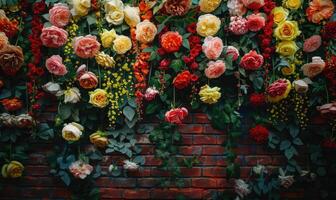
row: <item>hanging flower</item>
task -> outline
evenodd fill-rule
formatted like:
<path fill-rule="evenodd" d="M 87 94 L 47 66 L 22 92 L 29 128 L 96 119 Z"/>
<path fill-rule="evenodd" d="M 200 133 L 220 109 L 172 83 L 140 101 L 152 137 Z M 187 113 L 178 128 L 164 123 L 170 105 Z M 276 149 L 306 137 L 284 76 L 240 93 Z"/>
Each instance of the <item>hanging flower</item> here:
<path fill-rule="evenodd" d="M 256 107 L 265 105 L 265 95 L 261 93 L 252 93 L 249 98 L 249 100 L 252 106 Z"/>
<path fill-rule="evenodd" d="M 124 163 L 123 166 L 124 169 L 134 171 L 132 170 L 136 170 L 140 167 L 139 166 L 137 163 L 129 161 L 130 160 L 124 160 L 123 163 Z"/>
<path fill-rule="evenodd" d="M 285 21 L 277 25 L 274 31 L 274 36 L 279 40 L 293 40 L 298 36 L 302 33 L 301 32 L 299 29 L 298 24 L 296 21 Z"/>
<path fill-rule="evenodd" d="M 140 23 L 140 17 L 139 12 L 140 12 L 138 7 L 133 7 L 126 5 L 124 9 L 124 14 L 126 23 L 131 27 L 136 27 L 137 24 Z"/>
<path fill-rule="evenodd" d="M 311 22 L 319 24 L 322 20 L 326 20 L 328 19 L 333 15 L 334 11 L 334 5 L 332 1 L 333 0 L 313 0 L 309 2 L 309 6 L 306 10 L 307 19 Z"/>
<path fill-rule="evenodd" d="M 227 2 L 227 6 L 229 10 L 230 16 L 243 16 L 247 11 L 247 10 L 242 1 L 243 0 L 228 0 Z"/>
<path fill-rule="evenodd" d="M 97 63 L 98 64 L 103 67 L 107 69 L 109 68 L 113 68 L 114 67 L 116 62 L 115 62 L 114 58 L 103 52 L 101 52 L 95 56 L 95 59 Z"/>
<path fill-rule="evenodd" d="M 147 88 L 145 93 L 144 96 L 145 100 L 150 101 L 154 100 L 155 98 L 159 93 L 159 91 L 154 87 L 150 87 L 148 88 Z"/>
<path fill-rule="evenodd" d="M 23 107 L 23 103 L 20 99 L 16 98 L 9 99 L 5 98 L 7 99 L 3 99 L 2 98 L 1 103 L 5 110 L 9 111 L 10 112 L 16 111 L 22 108 Z"/>
<path fill-rule="evenodd" d="M 263 56 L 259 54 L 254 50 L 251 50 L 250 52 L 246 54 L 242 57 L 240 62 L 239 65 L 246 70 L 256 70 L 260 68 L 263 65 L 264 61 Z"/>
<path fill-rule="evenodd" d="M 90 135 L 89 138 L 91 143 L 100 148 L 104 148 L 108 145 L 109 141 L 108 143 L 108 138 L 106 137 L 106 133 L 102 131 L 96 131 L 96 132 Z"/>
<path fill-rule="evenodd" d="M 107 94 L 106 90 L 101 89 L 97 89 L 92 92 L 90 92 L 90 98 L 89 103 L 90 103 L 94 106 L 99 108 L 103 108 L 107 106 L 109 102 L 108 99 L 108 92 Z"/>
<path fill-rule="evenodd" d="M 74 162 L 69 166 L 69 169 L 72 174 L 75 178 L 85 179 L 88 175 L 90 175 L 93 170 L 93 167 L 89 164 L 88 164 L 81 160 L 78 160 Z"/>
<path fill-rule="evenodd" d="M 330 21 L 332 22 L 327 22 L 324 26 L 321 32 L 322 32 L 322 34 L 323 38 L 328 40 L 333 39 L 335 39 L 336 37 L 336 21 Z"/>
<path fill-rule="evenodd" d="M 167 13 L 174 16 L 181 16 L 187 13 L 190 8 L 192 1 L 190 0 L 166 0 L 164 4 L 164 8 Z"/>
<path fill-rule="evenodd" d="M 117 35 L 115 30 L 113 29 L 112 29 L 109 31 L 105 29 L 104 29 L 102 33 L 100 34 L 100 38 L 102 42 L 102 46 L 105 48 L 111 48 L 113 44 L 113 41 L 116 39 Z"/>
<path fill-rule="evenodd" d="M 238 35 L 243 35 L 247 33 L 248 31 L 247 20 L 244 18 L 240 16 L 231 16 L 230 19 L 229 29 L 233 34 Z"/>
<path fill-rule="evenodd" d="M 64 91 L 65 90 L 58 91 L 56 94 L 56 96 L 60 96 L 64 95 L 64 103 L 76 103 L 80 101 L 80 97 L 81 97 L 79 89 L 75 87 L 71 87 L 73 88 L 68 88 L 68 89 Z"/>
<path fill-rule="evenodd" d="M 132 43 L 130 38 L 126 36 L 122 35 L 118 35 L 114 41 L 113 44 L 113 50 L 118 54 L 124 54 L 132 48 Z"/>
<path fill-rule="evenodd" d="M 256 142 L 260 144 L 265 143 L 267 142 L 269 134 L 269 130 L 265 127 L 261 125 L 256 125 L 256 126 L 250 129 L 249 132 L 249 136 Z"/>
<path fill-rule="evenodd" d="M 105 18 L 108 23 L 115 25 L 119 25 L 123 23 L 124 17 L 124 6 L 122 1 L 120 0 L 109 0 L 104 3 L 105 14 Z"/>
<path fill-rule="evenodd" d="M 157 29 L 154 23 L 151 22 L 147 20 L 144 20 L 144 21 L 137 24 L 136 26 L 136 30 L 135 32 L 136 36 L 136 40 L 137 40 L 142 43 L 145 44 L 149 43 L 153 41 L 157 33 Z"/>
<path fill-rule="evenodd" d="M 47 59 L 46 60 L 46 67 L 49 72 L 53 74 L 58 76 L 62 76 L 68 73 L 66 66 L 62 63 L 62 57 L 58 55 L 54 55 Z"/>
<path fill-rule="evenodd" d="M 262 29 L 265 25 L 265 21 L 266 21 L 264 17 L 260 14 L 252 14 L 248 16 L 247 17 L 247 24 L 246 24 L 249 30 L 255 32 L 256 32 Z"/>
<path fill-rule="evenodd" d="M 312 78 L 316 76 L 322 72 L 325 67 L 325 62 L 318 56 L 314 56 L 316 57 L 312 57 L 312 61 L 311 63 L 307 63 L 302 66 L 301 69 L 302 70 L 304 75 L 310 78 Z"/>
<path fill-rule="evenodd" d="M 221 24 L 221 22 L 219 18 L 214 15 L 210 14 L 205 14 L 200 16 L 199 15 L 198 21 L 196 25 L 196 29 L 198 34 L 203 37 L 212 36 L 216 35 L 220 28 Z"/>
<path fill-rule="evenodd" d="M 43 28 L 40 37 L 41 40 L 43 45 L 50 48 L 58 48 L 64 45 L 67 41 L 68 33 L 64 29 L 56 27 L 57 26 L 50 26 L 52 27 L 47 27 Z"/>
<path fill-rule="evenodd" d="M 275 24 L 279 24 L 285 21 L 287 18 L 289 14 L 289 11 L 286 9 L 282 7 L 275 7 L 272 11 L 273 16 L 273 20 Z"/>
<path fill-rule="evenodd" d="M 189 86 L 191 81 L 191 73 L 187 70 L 184 71 L 180 73 L 174 78 L 173 83 L 174 87 L 176 87 L 178 89 L 183 89 Z"/>
<path fill-rule="evenodd" d="M 0 64 L 1 68 L 4 73 L 5 74 L 9 76 L 14 76 L 21 68 L 23 64 L 24 60 L 24 56 L 21 48 L 17 46 L 10 45 L 6 45 L 4 48 L 0 49 Z"/>
<path fill-rule="evenodd" d="M 1 173 L 4 178 L 17 178 L 22 176 L 24 170 L 24 166 L 18 161 L 11 161 L 7 164 L 5 164 L 2 166 Z"/>
<path fill-rule="evenodd" d="M 186 108 L 182 107 L 183 108 L 175 108 L 170 110 L 165 113 L 165 121 L 170 123 L 177 124 L 181 124 L 184 119 L 188 116 L 188 110 Z"/>
<path fill-rule="evenodd" d="M 244 180 L 240 179 L 236 179 L 235 182 L 234 189 L 236 193 L 237 193 L 240 198 L 243 198 L 250 194 L 251 192 L 249 185 L 247 183 L 246 184 Z"/>
<path fill-rule="evenodd" d="M 161 36 L 160 40 L 160 44 L 164 51 L 168 53 L 171 53 L 179 51 L 179 50 L 182 45 L 182 37 L 178 32 L 168 31 Z"/>
<path fill-rule="evenodd" d="M 75 54 L 81 58 L 92 58 L 96 56 L 99 52 L 100 48 L 100 44 L 97 40 L 96 36 L 88 35 L 84 36 L 82 36 L 74 38 L 73 43 L 73 47 Z"/>
<path fill-rule="evenodd" d="M 70 20 L 71 14 L 69 8 L 66 4 L 58 3 L 57 4 L 53 4 L 55 5 L 49 10 L 49 20 L 51 24 L 60 28 L 62 28 L 68 24 Z"/>
<path fill-rule="evenodd" d="M 92 89 L 96 87 L 97 87 L 98 83 L 98 79 L 96 75 L 92 72 L 88 71 L 87 66 L 84 64 L 77 69 L 77 76 L 76 76 L 80 86 L 85 89 Z"/>
<path fill-rule="evenodd" d="M 205 13 L 209 13 L 214 11 L 214 10 L 218 8 L 221 3 L 222 0 L 200 0 L 199 3 L 200 11 Z"/>
<path fill-rule="evenodd" d="M 285 79 L 278 79 L 278 80 L 269 85 L 267 89 L 266 88 L 267 97 L 268 101 L 274 103 L 281 101 L 283 99 L 287 98 L 288 95 L 291 89 L 291 84 L 289 80 Z"/>
<path fill-rule="evenodd" d="M 208 104 L 213 104 L 217 102 L 220 98 L 221 97 L 220 88 L 218 87 L 210 87 L 207 85 L 203 85 L 205 86 L 202 86 L 199 92 L 200 98 L 201 101 Z"/>
<path fill-rule="evenodd" d="M 310 53 L 315 51 L 320 47 L 322 43 L 322 39 L 320 35 L 314 35 L 310 37 L 305 40 L 303 46 L 303 51 L 306 52 Z"/>
<path fill-rule="evenodd" d="M 124 6 L 123 2 L 120 0 L 107 0 L 106 2 L 105 0 L 104 8 L 106 13 L 113 12 L 117 10 L 122 10 Z"/>
<path fill-rule="evenodd" d="M 68 124 L 64 124 L 64 126 L 62 130 L 62 137 L 67 141 L 78 141 L 80 138 L 84 129 L 85 128 L 81 125 L 75 122 L 72 122 Z"/>
<path fill-rule="evenodd" d="M 239 53 L 238 49 L 236 47 L 232 46 L 225 46 L 224 48 L 224 52 L 226 52 L 226 56 L 228 57 L 230 56 L 232 57 L 232 61 L 236 61 L 238 58 L 240 54 Z"/>
<path fill-rule="evenodd" d="M 294 82 L 293 80 L 293 85 L 296 92 L 301 93 L 305 93 L 307 92 L 309 87 L 307 83 L 303 80 L 295 80 Z"/>
<path fill-rule="evenodd" d="M 209 66 L 205 69 L 204 73 L 205 72 L 206 77 L 211 79 L 220 77 L 224 73 L 226 69 L 225 62 L 224 62 L 221 60 L 217 60 L 216 62 L 212 61 L 211 61 L 206 65 Z"/>
<path fill-rule="evenodd" d="M 222 40 L 218 37 L 215 37 L 209 36 L 204 39 L 204 42 L 202 46 L 202 50 L 206 57 L 209 59 L 215 60 L 216 59 L 220 56 L 223 50 L 223 44 Z"/>

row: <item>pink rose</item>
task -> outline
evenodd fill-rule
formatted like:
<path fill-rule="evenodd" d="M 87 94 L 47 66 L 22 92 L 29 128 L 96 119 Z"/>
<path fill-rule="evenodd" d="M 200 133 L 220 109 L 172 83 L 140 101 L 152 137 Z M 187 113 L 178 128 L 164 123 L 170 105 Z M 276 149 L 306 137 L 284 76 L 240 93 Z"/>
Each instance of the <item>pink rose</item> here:
<path fill-rule="evenodd" d="M 242 0 L 242 1 L 246 8 L 247 7 L 249 9 L 253 10 L 257 10 L 261 8 L 263 5 L 264 7 L 265 2 L 264 4 L 264 0 Z"/>
<path fill-rule="evenodd" d="M 81 58 L 92 58 L 96 56 L 94 55 L 97 55 L 100 49 L 100 43 L 97 41 L 96 36 L 88 35 L 86 36 L 84 36 L 76 37 L 73 42 L 73 47 L 76 55 L 80 57 Z"/>
<path fill-rule="evenodd" d="M 205 55 L 208 59 L 212 59 L 214 60 L 218 58 L 221 54 L 223 50 L 223 44 L 222 40 L 218 37 L 215 37 L 209 36 L 207 37 L 206 37 L 202 46 L 202 49 Z"/>
<path fill-rule="evenodd" d="M 242 4 L 242 0 L 229 0 L 227 1 L 227 5 L 230 15 L 233 16 L 243 16 L 247 11 L 247 10 L 243 3 Z"/>
<path fill-rule="evenodd" d="M 305 64 L 301 67 L 301 71 L 302 69 L 304 75 L 310 78 L 312 78 L 316 76 L 322 72 L 325 67 L 325 62 L 321 59 L 322 58 L 317 56 L 312 58 L 312 62 L 310 63 Z"/>
<path fill-rule="evenodd" d="M 66 4 L 58 3 L 57 2 L 49 11 L 49 21 L 50 21 L 52 25 L 62 28 L 68 24 L 70 19 L 71 14 L 69 8 Z"/>
<path fill-rule="evenodd" d="M 57 26 L 50 26 L 52 27 L 43 28 L 42 31 L 40 38 L 44 46 L 52 48 L 58 48 L 62 46 L 67 42 L 67 38 L 68 34 L 64 29 L 56 27 Z"/>
<path fill-rule="evenodd" d="M 265 25 L 265 18 L 259 14 L 252 14 L 248 16 L 247 17 L 247 26 L 250 31 L 252 31 L 256 32 L 262 29 Z"/>
<path fill-rule="evenodd" d="M 182 119 L 183 121 L 188 115 L 188 110 L 185 108 L 184 107 L 180 108 L 172 109 L 166 112 L 165 115 L 165 121 L 170 122 L 168 123 L 180 124 L 182 123 Z"/>
<path fill-rule="evenodd" d="M 62 76 L 66 74 L 67 73 L 67 69 L 65 65 L 62 62 L 62 57 L 58 55 L 54 55 L 52 56 L 46 60 L 46 67 L 50 73 L 54 74 L 55 75 Z"/>
<path fill-rule="evenodd" d="M 255 70 L 259 69 L 262 65 L 264 61 L 263 56 L 259 54 L 254 50 L 251 50 L 251 51 L 243 56 L 240 62 L 240 66 L 245 69 L 248 70 Z"/>
<path fill-rule="evenodd" d="M 233 46 L 227 46 L 225 47 L 226 51 L 226 56 L 232 56 L 232 61 L 233 61 L 237 60 L 239 56 L 239 52 L 237 48 Z"/>
<path fill-rule="evenodd" d="M 226 69 L 225 63 L 221 60 L 217 60 L 216 62 L 212 61 L 211 61 L 207 64 L 208 68 L 205 69 L 205 74 L 207 78 L 211 79 L 220 77 L 225 71 Z"/>
<path fill-rule="evenodd" d="M 238 35 L 242 35 L 248 32 L 247 20 L 244 18 L 240 16 L 232 16 L 230 19 L 229 29 L 233 34 Z"/>
<path fill-rule="evenodd" d="M 303 46 L 303 50 L 304 52 L 308 52 L 310 53 L 315 51 L 320 47 L 322 42 L 321 37 L 320 35 L 314 35 L 310 37 L 305 40 Z"/>
<path fill-rule="evenodd" d="M 155 99 L 155 98 L 159 93 L 159 91 L 154 87 L 149 87 L 148 89 L 147 87 L 144 97 L 147 101 L 151 101 L 151 100 Z"/>
<path fill-rule="evenodd" d="M 89 164 L 85 163 L 81 160 L 78 160 L 74 162 L 69 166 L 69 169 L 72 174 L 75 178 L 85 179 L 88 175 L 90 175 L 93 170 L 93 167 Z"/>

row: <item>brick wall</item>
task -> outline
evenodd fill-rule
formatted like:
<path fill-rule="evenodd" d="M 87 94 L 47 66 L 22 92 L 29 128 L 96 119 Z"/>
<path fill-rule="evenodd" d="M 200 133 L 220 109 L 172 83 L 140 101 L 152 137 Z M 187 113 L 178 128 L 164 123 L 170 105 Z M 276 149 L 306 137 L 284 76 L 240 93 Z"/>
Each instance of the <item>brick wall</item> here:
<path fill-rule="evenodd" d="M 176 199 L 179 194 L 183 194 L 188 199 L 212 199 L 211 194 L 216 191 L 232 191 L 232 183 L 227 181 L 225 177 L 225 160 L 223 155 L 224 149 L 222 145 L 226 137 L 225 133 L 216 130 L 212 128 L 205 114 L 199 113 L 195 113 L 186 120 L 184 124 L 179 127 L 183 137 L 183 143 L 180 147 L 180 154 L 187 157 L 198 156 L 200 162 L 194 168 L 182 168 L 184 176 L 185 184 L 183 188 L 161 188 L 158 186 L 160 177 L 168 175 L 156 169 L 160 162 L 153 157 L 154 148 L 146 138 L 140 138 L 139 143 L 142 147 L 142 153 L 146 160 L 145 164 L 138 172 L 130 172 L 125 176 L 116 177 L 110 176 L 102 176 L 96 181 L 100 189 L 102 199 Z M 69 199 L 70 195 L 65 186 L 56 178 L 52 177 L 49 173 L 46 156 L 51 144 L 46 144 L 37 143 L 32 145 L 29 162 L 26 165 L 25 176 L 18 180 L 7 180 L 0 192 L 0 199 L 13 199 L 17 200 L 26 199 Z M 276 152 L 267 149 L 265 145 L 256 145 L 252 140 L 247 137 L 242 137 L 239 141 L 239 146 L 237 147 L 238 161 L 241 165 L 241 174 L 243 178 L 248 177 L 251 167 L 258 163 L 266 166 L 270 169 L 275 169 L 284 162 L 284 158 Z M 113 161 L 123 160 L 121 156 L 117 154 L 105 156 L 102 164 L 103 170 L 107 170 L 107 166 Z M 296 199 L 302 196 L 301 192 L 295 191 L 286 193 L 285 196 Z M 143 123 L 153 123 L 148 120 Z"/>

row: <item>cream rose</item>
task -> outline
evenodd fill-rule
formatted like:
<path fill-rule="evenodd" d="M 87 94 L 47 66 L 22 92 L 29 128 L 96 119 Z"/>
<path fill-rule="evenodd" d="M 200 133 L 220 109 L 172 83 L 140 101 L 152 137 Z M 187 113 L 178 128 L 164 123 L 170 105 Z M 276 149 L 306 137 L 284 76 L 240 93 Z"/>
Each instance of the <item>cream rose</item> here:
<path fill-rule="evenodd" d="M 105 29 L 104 28 L 103 33 L 100 34 L 100 36 L 102 43 L 103 47 L 108 48 L 112 47 L 113 43 L 113 42 L 117 36 L 116 31 L 113 29 L 109 31 Z"/>
<path fill-rule="evenodd" d="M 105 18 L 107 22 L 112 24 L 115 25 L 119 25 L 123 23 L 124 18 L 124 14 L 123 10 L 117 10 L 112 12 L 106 13 Z"/>
<path fill-rule="evenodd" d="M 73 8 L 71 10 L 72 15 L 75 16 L 81 16 L 79 17 L 85 16 L 87 15 L 90 9 L 91 5 L 91 1 L 89 0 L 72 0 L 72 4 Z"/>
<path fill-rule="evenodd" d="M 78 141 L 80 138 L 84 129 L 84 127 L 78 123 L 72 122 L 73 123 L 65 124 L 65 125 L 62 130 L 62 136 L 65 140 L 70 141 Z"/>
<path fill-rule="evenodd" d="M 221 3 L 222 0 L 200 0 L 199 2 L 200 10 L 205 13 L 209 13 L 214 11 L 214 10 L 218 8 L 218 7 Z"/>
<path fill-rule="evenodd" d="M 147 20 L 141 22 L 136 25 L 136 32 L 135 30 L 136 35 L 136 39 L 140 42 L 145 44 L 149 43 L 153 41 L 157 33 L 157 29 L 155 25 L 151 22 Z"/>
<path fill-rule="evenodd" d="M 105 2 L 104 7 L 106 13 L 122 10 L 123 10 L 124 6 L 122 1 L 120 0 L 109 0 Z"/>
<path fill-rule="evenodd" d="M 124 10 L 125 20 L 127 24 L 131 27 L 135 27 L 139 22 L 140 24 L 140 17 L 139 12 L 140 12 L 138 7 L 131 7 L 127 5 L 128 6 L 125 6 Z"/>
<path fill-rule="evenodd" d="M 129 37 L 122 35 L 120 35 L 114 40 L 113 45 L 113 50 L 116 51 L 117 54 L 124 54 L 132 48 L 132 43 L 130 38 Z"/>
<path fill-rule="evenodd" d="M 209 36 L 213 36 L 217 33 L 220 28 L 221 22 L 219 18 L 214 15 L 210 14 L 204 14 L 206 15 L 201 15 L 198 19 L 196 30 L 199 35 L 205 37 Z"/>

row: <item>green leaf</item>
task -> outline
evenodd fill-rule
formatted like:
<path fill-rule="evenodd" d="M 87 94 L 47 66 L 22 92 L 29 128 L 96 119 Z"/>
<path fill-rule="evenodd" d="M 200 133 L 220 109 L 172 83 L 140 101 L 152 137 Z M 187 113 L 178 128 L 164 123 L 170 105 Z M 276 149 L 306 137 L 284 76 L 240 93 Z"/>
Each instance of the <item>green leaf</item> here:
<path fill-rule="evenodd" d="M 190 45 L 188 39 L 183 39 L 183 43 L 182 44 L 185 48 L 189 50 L 190 49 Z"/>
<path fill-rule="evenodd" d="M 280 150 L 284 150 L 289 148 L 291 146 L 291 142 L 289 140 L 285 140 L 281 142 L 280 146 Z"/>
<path fill-rule="evenodd" d="M 1 90 L 0 96 L 0 100 L 1 99 L 7 98 L 11 96 L 11 91 L 6 89 L 2 89 L 4 90 Z"/>
<path fill-rule="evenodd" d="M 160 105 L 158 103 L 152 102 L 148 104 L 145 111 L 146 114 L 152 114 L 156 112 L 160 107 Z"/>
<path fill-rule="evenodd" d="M 96 18 L 94 14 L 90 15 L 87 16 L 87 21 L 89 25 L 95 24 L 96 22 Z"/>
<path fill-rule="evenodd" d="M 262 77 L 257 77 L 253 80 L 253 84 L 254 88 L 259 89 L 259 90 L 262 89 L 264 81 Z"/>
<path fill-rule="evenodd" d="M 299 145 L 303 145 L 303 143 L 301 139 L 299 138 L 295 138 L 293 141 L 294 144 Z"/>
<path fill-rule="evenodd" d="M 130 121 L 132 121 L 135 115 L 135 110 L 129 106 L 125 106 L 123 110 L 123 113 L 126 118 Z"/>
<path fill-rule="evenodd" d="M 178 59 L 174 59 L 174 61 L 173 59 L 170 65 L 170 69 L 171 68 L 177 73 L 181 71 L 182 69 L 183 64 L 182 60 Z"/>
<path fill-rule="evenodd" d="M 63 171 L 61 171 L 60 170 L 59 175 L 61 179 L 65 184 L 65 185 L 69 186 L 71 182 L 70 177 L 67 172 Z"/>

